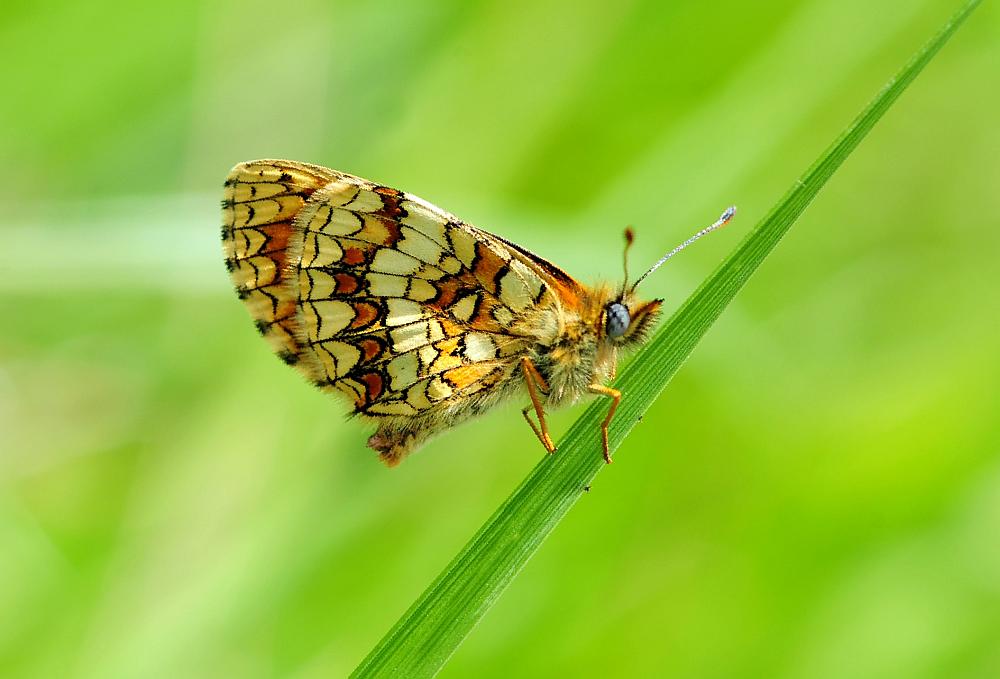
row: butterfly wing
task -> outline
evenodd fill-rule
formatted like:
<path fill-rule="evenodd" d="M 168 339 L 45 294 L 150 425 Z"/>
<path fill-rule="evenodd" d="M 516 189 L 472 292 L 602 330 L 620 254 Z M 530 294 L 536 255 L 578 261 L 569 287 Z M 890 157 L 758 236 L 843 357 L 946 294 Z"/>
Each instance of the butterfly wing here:
<path fill-rule="evenodd" d="M 334 179 L 334 173 L 322 167 L 288 161 L 270 161 L 241 164 L 232 170 L 225 181 L 222 205 L 222 239 L 225 262 L 239 297 L 249 310 L 257 328 L 267 340 L 277 355 L 289 364 L 296 364 L 303 352 L 297 317 L 297 285 L 290 276 L 289 243 L 295 239 L 295 219 L 314 192 Z M 312 376 L 304 366 L 296 365 L 308 377 Z"/>
<path fill-rule="evenodd" d="M 557 331 L 556 315 L 546 329 L 537 322 L 539 309 L 557 315 L 580 297 L 576 282 L 552 264 L 500 238 L 476 228 L 415 196 L 326 168 L 287 161 L 263 160 L 237 165 L 226 180 L 223 234 L 227 259 L 237 290 L 276 352 L 322 388 L 343 393 L 353 402 L 356 412 L 373 417 L 410 417 L 438 410 L 510 379 L 532 344 Z"/>

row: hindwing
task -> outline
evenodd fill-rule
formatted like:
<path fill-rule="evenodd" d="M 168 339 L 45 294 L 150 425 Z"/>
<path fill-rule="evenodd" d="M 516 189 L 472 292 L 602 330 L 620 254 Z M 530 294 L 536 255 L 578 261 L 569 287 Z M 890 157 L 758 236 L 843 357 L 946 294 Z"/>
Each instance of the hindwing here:
<path fill-rule="evenodd" d="M 413 195 L 319 166 L 278 160 L 262 160 L 239 164 L 228 175 L 223 206 L 223 241 L 228 265 L 240 296 L 276 352 L 322 388 L 343 393 L 354 403 L 355 411 L 374 416 L 409 416 L 465 397 L 509 379 L 532 343 L 538 341 L 538 323 L 529 322 L 540 309 L 551 309 L 554 324 L 562 310 L 577 303 L 580 289 L 574 280 L 552 264 L 500 238 L 476 228 Z"/>

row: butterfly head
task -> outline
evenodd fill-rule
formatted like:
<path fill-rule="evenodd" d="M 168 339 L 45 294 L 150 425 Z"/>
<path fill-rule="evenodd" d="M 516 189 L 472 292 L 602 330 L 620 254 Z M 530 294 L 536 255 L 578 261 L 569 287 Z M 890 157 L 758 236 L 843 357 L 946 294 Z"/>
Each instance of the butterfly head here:
<path fill-rule="evenodd" d="M 603 335 L 611 344 L 624 347 L 641 344 L 648 336 L 650 331 L 655 325 L 660 314 L 660 310 L 663 300 L 658 299 L 647 302 L 640 302 L 631 294 L 624 297 L 617 297 L 606 304 L 604 308 L 603 319 Z"/>
<path fill-rule="evenodd" d="M 715 223 L 698 232 L 665 255 L 629 287 L 628 280 L 627 257 L 629 249 L 634 241 L 634 233 L 630 227 L 625 230 L 624 280 L 618 294 L 605 304 L 602 316 L 603 336 L 614 345 L 623 346 L 638 345 L 645 341 L 659 317 L 663 300 L 657 299 L 647 302 L 640 302 L 634 294 L 637 287 L 644 279 L 674 255 L 701 237 L 727 224 L 736 213 L 736 207 L 728 207 Z"/>

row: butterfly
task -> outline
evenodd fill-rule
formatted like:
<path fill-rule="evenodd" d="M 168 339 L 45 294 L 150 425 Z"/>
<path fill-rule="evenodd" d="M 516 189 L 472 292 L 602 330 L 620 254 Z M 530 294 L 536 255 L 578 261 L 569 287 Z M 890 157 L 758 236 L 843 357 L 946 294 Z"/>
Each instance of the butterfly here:
<path fill-rule="evenodd" d="M 663 300 L 641 301 L 635 294 L 636 285 L 679 250 L 732 219 L 735 207 L 666 255 L 629 287 L 626 279 L 620 287 L 582 285 L 555 265 L 512 242 L 482 230 L 413 195 L 326 167 L 287 160 L 254 160 L 234 166 L 224 183 L 222 238 L 226 267 L 258 330 L 278 356 L 322 390 L 348 398 L 355 415 L 377 426 L 367 443 L 390 468 L 434 436 L 503 402 L 522 397 L 529 402 L 521 412 L 545 450 L 555 452 L 544 409 L 572 403 L 591 393 L 611 400 L 601 431 L 604 459 L 610 463 L 608 428 L 623 394 L 605 384 L 615 376 L 619 355 L 643 344 L 660 313 Z M 626 229 L 626 254 L 633 237 Z"/>

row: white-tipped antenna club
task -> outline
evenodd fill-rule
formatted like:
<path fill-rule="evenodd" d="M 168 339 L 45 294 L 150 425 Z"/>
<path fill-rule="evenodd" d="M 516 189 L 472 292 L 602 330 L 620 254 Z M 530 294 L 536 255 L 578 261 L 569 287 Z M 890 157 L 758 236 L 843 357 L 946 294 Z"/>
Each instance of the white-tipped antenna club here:
<path fill-rule="evenodd" d="M 702 237 L 726 225 L 736 215 L 736 206 L 729 206 L 722 214 L 716 222 L 696 233 L 662 257 L 631 286 L 630 291 L 634 291 L 637 286 L 647 277 L 672 257 L 685 248 Z"/>

